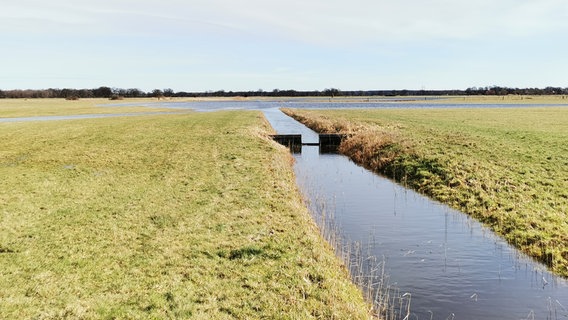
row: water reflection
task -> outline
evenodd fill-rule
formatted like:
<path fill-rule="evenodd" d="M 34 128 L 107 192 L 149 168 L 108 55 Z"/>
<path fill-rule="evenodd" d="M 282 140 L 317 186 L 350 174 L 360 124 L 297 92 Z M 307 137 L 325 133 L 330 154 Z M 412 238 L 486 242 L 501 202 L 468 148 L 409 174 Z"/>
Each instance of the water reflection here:
<path fill-rule="evenodd" d="M 522 255 L 476 221 L 463 214 L 369 172 L 353 163 L 344 156 L 332 154 L 321 154 L 317 147 L 304 147 L 301 153 L 295 155 L 297 181 L 312 206 L 324 206 L 334 212 L 334 218 L 341 227 L 342 233 L 354 241 L 359 241 L 365 244 L 364 252 L 368 250 L 378 257 L 385 260 L 389 281 L 397 286 L 402 294 L 407 292 L 412 295 L 411 312 L 415 319 L 444 319 L 448 318 L 463 319 L 564 319 L 568 316 L 568 282 L 549 273 L 545 267 Z M 281 113 L 272 110 L 264 113 L 279 133 L 301 133 L 308 136 L 307 128 Z"/>

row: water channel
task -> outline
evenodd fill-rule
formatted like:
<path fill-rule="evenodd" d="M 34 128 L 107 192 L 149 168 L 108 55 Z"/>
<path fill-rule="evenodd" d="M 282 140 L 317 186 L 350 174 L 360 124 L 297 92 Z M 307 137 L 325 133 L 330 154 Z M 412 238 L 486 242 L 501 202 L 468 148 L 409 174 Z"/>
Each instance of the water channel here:
<path fill-rule="evenodd" d="M 318 146 L 303 146 L 301 152 L 294 154 L 296 160 L 295 169 L 299 186 L 314 210 L 319 210 L 323 207 L 332 212 L 334 219 L 345 237 L 363 244 L 363 251 L 380 258 L 385 267 L 390 283 L 400 295 L 406 297 L 404 310 L 398 314 L 400 320 L 407 315 L 406 306 L 410 302 L 410 319 L 568 319 L 568 281 L 550 274 L 544 266 L 524 256 L 477 222 L 465 215 L 357 166 L 346 157 L 338 154 L 320 154 Z M 265 116 L 279 134 L 302 134 L 303 143 L 317 142 L 319 135 L 275 109 L 264 109 Z"/>
<path fill-rule="evenodd" d="M 318 146 L 303 146 L 301 152 L 294 154 L 296 161 L 295 168 L 298 184 L 314 212 L 324 208 L 333 215 L 334 221 L 345 238 L 362 244 L 365 252 L 378 258 L 385 270 L 391 290 L 404 297 L 406 306 L 398 314 L 399 318 L 414 319 L 568 319 L 568 281 L 550 274 L 545 267 L 521 254 L 487 229 L 469 217 L 357 166 L 347 158 L 338 154 L 320 154 Z M 278 134 L 301 134 L 304 143 L 318 142 L 318 134 L 280 112 L 277 107 L 368 108 L 415 107 L 422 108 L 437 107 L 488 107 L 492 106 L 444 105 L 416 105 L 353 103 L 313 103 L 298 101 L 286 102 L 246 102 L 152 103 L 147 106 L 210 111 L 233 109 L 250 109 L 261 110 Z M 44 119 L 19 119 L 15 121 L 62 120 L 58 118 Z M 504 105 L 498 107 L 512 107 L 515 105 Z"/>

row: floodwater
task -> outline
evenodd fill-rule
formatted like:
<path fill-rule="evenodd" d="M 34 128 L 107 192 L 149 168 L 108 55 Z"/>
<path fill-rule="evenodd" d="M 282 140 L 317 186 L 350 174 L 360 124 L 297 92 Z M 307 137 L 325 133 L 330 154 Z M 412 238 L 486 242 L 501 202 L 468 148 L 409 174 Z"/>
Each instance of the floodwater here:
<path fill-rule="evenodd" d="M 416 193 L 356 165 L 344 156 L 336 154 L 320 154 L 317 146 L 303 146 L 301 152 L 294 155 L 296 160 L 295 169 L 299 186 L 314 211 L 324 209 L 332 215 L 342 235 L 349 240 L 363 243 L 364 251 L 378 258 L 385 267 L 389 283 L 410 305 L 409 319 L 568 319 L 568 281 L 553 275 L 542 265 L 522 255 L 486 228 L 466 215 Z M 383 101 L 368 103 L 315 103 L 308 101 L 293 100 L 289 101 L 201 102 L 178 102 L 150 103 L 150 107 L 168 107 L 174 109 L 193 109 L 199 111 L 261 109 L 278 134 L 302 134 L 303 143 L 318 142 L 317 134 L 279 111 L 278 107 L 313 108 L 399 108 L 528 107 L 532 105 L 461 105 L 394 103 Z M 17 121 L 58 120 L 113 116 L 118 115 L 83 115 L 71 118 L 49 117 L 42 119 L 0 119 L 0 122 Z M 407 315 L 406 306 L 397 315 L 402 319 Z"/>
<path fill-rule="evenodd" d="M 358 166 L 344 156 L 336 154 L 320 154 L 317 146 L 303 146 L 301 152 L 294 155 L 296 160 L 295 169 L 299 186 L 314 210 L 323 207 L 332 212 L 334 219 L 344 237 L 364 244 L 363 251 L 371 253 L 384 263 L 389 282 L 402 295 L 409 293 L 405 299 L 411 298 L 409 319 L 568 319 L 568 281 L 550 274 L 544 266 L 522 255 L 486 228 L 466 215 L 416 193 Z M 303 134 L 303 143 L 319 141 L 316 133 L 277 110 L 264 110 L 266 117 L 279 134 Z M 406 316 L 405 307 L 399 318 Z"/>

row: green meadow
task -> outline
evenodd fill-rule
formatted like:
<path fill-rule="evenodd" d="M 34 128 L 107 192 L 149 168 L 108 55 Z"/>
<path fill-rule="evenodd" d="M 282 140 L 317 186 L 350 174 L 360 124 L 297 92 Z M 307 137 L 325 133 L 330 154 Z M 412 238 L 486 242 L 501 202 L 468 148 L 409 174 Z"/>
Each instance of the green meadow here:
<path fill-rule="evenodd" d="M 138 102 L 151 102 L 151 99 L 130 99 L 126 101 L 114 101 L 115 104 L 127 103 L 127 106 L 102 106 L 114 103 L 106 99 L 85 99 L 74 101 L 69 101 L 62 99 L 2 99 L 0 102 L 0 117 L 5 118 L 48 116 L 79 115 L 92 114 L 109 114 L 162 111 L 171 112 L 171 109 L 157 108 L 152 108 L 132 105 Z"/>
<path fill-rule="evenodd" d="M 514 245 L 529 255 L 548 265 L 552 271 L 568 277 L 568 107 L 550 107 L 498 108 L 345 110 L 287 110 L 285 111 L 319 132 L 341 132 L 351 135 L 341 145 L 340 150 L 357 162 L 477 218 Z"/>
<path fill-rule="evenodd" d="M 369 307 L 328 244 L 321 238 L 296 188 L 289 151 L 269 139 L 270 128 L 260 112 L 228 112 L 172 114 L 57 121 L 0 123 L 0 306 L 0 319 L 235 319 L 367 319 Z M 87 114 L 98 108 L 88 101 L 53 102 L 52 109 L 37 100 L 26 110 L 18 110 L 13 102 L 0 102 L 0 117 L 74 113 L 79 108 Z M 124 112 L 121 108 L 109 108 L 106 112 Z"/>

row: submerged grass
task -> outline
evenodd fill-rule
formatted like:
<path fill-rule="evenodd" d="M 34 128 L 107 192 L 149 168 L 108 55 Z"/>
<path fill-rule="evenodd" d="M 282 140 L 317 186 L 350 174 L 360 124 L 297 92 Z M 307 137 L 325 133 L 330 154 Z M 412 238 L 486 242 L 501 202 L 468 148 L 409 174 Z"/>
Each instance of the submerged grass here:
<path fill-rule="evenodd" d="M 347 133 L 351 136 L 342 143 L 340 150 L 362 165 L 386 175 L 436 199 L 468 213 L 488 225 L 509 242 L 531 256 L 548 265 L 553 272 L 568 277 L 568 165 L 568 107 L 543 107 L 539 108 L 500 108 L 349 110 L 284 110 L 317 131 Z"/>
<path fill-rule="evenodd" d="M 110 319 L 142 318 L 249 319 L 267 318 L 282 319 L 366 319 L 369 313 L 367 305 L 326 242 L 319 236 L 295 185 L 290 156 L 285 148 L 266 138 L 269 127 L 259 112 L 218 112 L 117 118 L 0 124 L 0 319 L 54 319 L 65 318 Z"/>
<path fill-rule="evenodd" d="M 352 241 L 342 233 L 341 228 L 336 222 L 334 214 L 336 209 L 327 207 L 324 201 L 317 198 L 307 202 L 315 222 L 318 226 L 321 234 L 334 249 L 337 257 L 342 261 L 347 268 L 352 281 L 362 292 L 365 300 L 372 306 L 372 313 L 375 318 L 385 320 L 408 319 L 410 315 L 410 303 L 409 294 L 402 294 L 395 284 L 391 284 L 389 276 L 385 271 L 386 259 L 379 260 L 376 256 L 372 254 L 375 243 L 374 234 L 370 233 L 367 243 Z M 405 306 L 405 312 L 397 308 Z"/>

